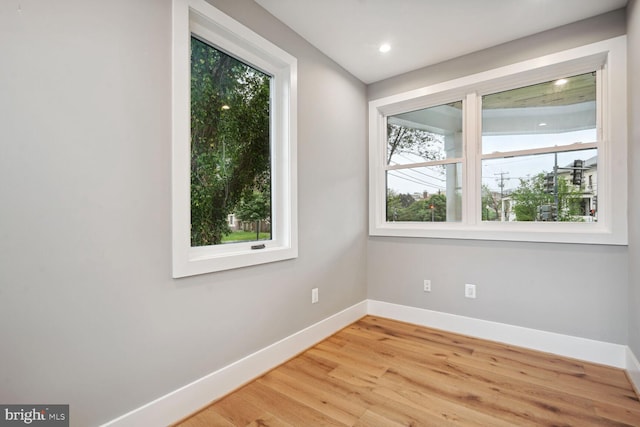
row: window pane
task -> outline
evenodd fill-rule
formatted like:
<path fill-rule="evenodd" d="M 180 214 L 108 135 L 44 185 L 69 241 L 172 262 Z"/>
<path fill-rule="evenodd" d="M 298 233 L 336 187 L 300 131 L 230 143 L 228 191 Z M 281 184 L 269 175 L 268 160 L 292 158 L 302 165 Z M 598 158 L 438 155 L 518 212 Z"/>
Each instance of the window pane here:
<path fill-rule="evenodd" d="M 271 239 L 270 221 L 271 217 L 271 171 L 270 148 L 270 77 L 192 36 L 191 41 L 191 246 L 202 246 L 233 242 Z"/>
<path fill-rule="evenodd" d="M 483 96 L 482 101 L 482 154 L 567 145 L 579 142 L 597 142 L 596 127 L 596 81 L 595 72 Z"/>
<path fill-rule="evenodd" d="M 387 154 L 386 159 L 388 165 L 400 165 L 462 157 L 462 101 L 452 103 L 409 112 L 387 117 Z"/>
<path fill-rule="evenodd" d="M 443 165 L 392 170 L 387 171 L 386 177 L 387 183 L 386 220 L 390 222 L 397 221 L 440 222 L 444 221 L 453 222 L 462 220 L 462 171 L 461 162 Z"/>
<path fill-rule="evenodd" d="M 597 149 L 586 150 L 486 160 L 482 160 L 482 220 L 487 221 L 546 221 L 591 222 L 597 221 Z"/>

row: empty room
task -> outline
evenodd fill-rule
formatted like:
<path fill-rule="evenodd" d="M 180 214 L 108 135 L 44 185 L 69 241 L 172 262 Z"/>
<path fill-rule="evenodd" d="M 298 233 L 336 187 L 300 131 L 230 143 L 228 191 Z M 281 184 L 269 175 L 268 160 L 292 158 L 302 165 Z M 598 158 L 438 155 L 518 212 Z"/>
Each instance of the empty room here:
<path fill-rule="evenodd" d="M 0 425 L 134 426 L 335 425 L 339 426 L 454 425 L 467 426 L 640 425 L 640 7 L 637 0 L 392 0 L 2 0 L 0 12 Z"/>

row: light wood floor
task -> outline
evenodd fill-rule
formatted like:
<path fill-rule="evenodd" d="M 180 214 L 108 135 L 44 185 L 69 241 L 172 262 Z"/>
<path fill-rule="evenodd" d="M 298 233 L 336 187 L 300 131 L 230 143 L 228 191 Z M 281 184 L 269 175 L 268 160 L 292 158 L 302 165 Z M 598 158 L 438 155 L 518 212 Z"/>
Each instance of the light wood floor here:
<path fill-rule="evenodd" d="M 367 316 L 296 357 L 178 424 L 183 427 L 226 426 L 477 426 L 485 427 L 516 426 L 640 426 L 640 402 L 623 370 L 597 365 L 371 316 Z"/>

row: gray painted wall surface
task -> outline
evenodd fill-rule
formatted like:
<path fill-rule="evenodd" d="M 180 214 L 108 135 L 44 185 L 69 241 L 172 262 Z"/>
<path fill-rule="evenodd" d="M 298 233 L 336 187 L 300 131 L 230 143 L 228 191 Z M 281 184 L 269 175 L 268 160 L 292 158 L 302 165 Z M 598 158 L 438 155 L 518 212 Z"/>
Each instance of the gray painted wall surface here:
<path fill-rule="evenodd" d="M 626 247 L 554 244 L 433 239 L 372 238 L 369 242 L 369 298 L 399 304 L 542 330 L 622 344 L 626 344 L 627 316 L 627 266 Z M 464 283 L 477 284 L 477 296 L 476 300 L 464 298 Z M 424 293 L 422 289 L 423 278 L 432 280 L 432 292 Z"/>
<path fill-rule="evenodd" d="M 628 325 L 628 247 L 554 244 L 440 240 L 433 239 L 368 238 L 368 298 L 494 321 L 626 345 Z M 625 34 L 625 13 L 621 10 L 458 58 L 447 62 L 373 84 L 368 87 L 368 99 L 373 99 L 439 82 L 612 37 Z M 464 283 L 476 283 L 478 296 L 474 301 L 464 298 Z M 422 279 L 431 279 L 433 291 L 426 294 L 422 291 Z"/>
<path fill-rule="evenodd" d="M 637 358 L 640 358 L 640 216 L 640 85 L 638 78 L 640 74 L 640 5 L 638 0 L 630 0 L 627 11 L 628 51 L 629 109 L 629 197 L 629 257 L 630 261 L 629 286 L 629 345 Z"/>
<path fill-rule="evenodd" d="M 529 59 L 614 37 L 625 34 L 625 11 L 622 9 L 564 26 L 477 52 L 432 66 L 416 70 L 369 85 L 367 89 L 369 100 L 376 99 L 464 76 Z"/>
<path fill-rule="evenodd" d="M 250 0 L 213 2 L 298 58 L 299 72 L 299 259 L 179 280 L 171 279 L 170 157 L 171 67 L 171 0 L 59 1 L 0 2 L 0 332 L 0 403 L 71 403 L 72 426 L 96 425 L 123 414 L 352 305 L 366 298 L 366 87 Z M 310 305 L 310 289 L 320 287 L 320 304 Z"/>
<path fill-rule="evenodd" d="M 93 2 L 62 0 L 55 2 L 20 2 L 1 2 L 0 13 L 0 219 L 0 402 L 71 403 L 73 425 L 93 425 L 108 421 L 364 299 L 367 295 L 371 298 L 625 344 L 629 324 L 635 353 L 640 354 L 640 319 L 634 314 L 627 324 L 627 271 L 632 284 L 631 313 L 638 306 L 640 273 L 637 263 L 628 266 L 626 248 L 619 247 L 412 239 L 366 239 L 366 102 L 365 87 L 250 0 L 216 0 L 211 3 L 294 55 L 299 59 L 299 187 L 300 257 L 295 260 L 178 280 L 171 279 L 170 216 L 170 0 L 156 0 Z M 624 33 L 624 13 L 616 12 L 598 18 L 548 32 L 376 84 L 368 88 L 370 99 Z M 461 297 L 465 281 L 478 284 L 478 299 L 472 302 Z M 433 293 L 426 295 L 420 290 L 423 277 L 433 280 Z M 320 304 L 310 305 L 310 288 L 320 286 Z M 630 238 L 637 258 L 640 236 L 637 227 Z M 628 21 L 638 27 L 637 1 Z M 640 180 L 636 174 L 631 183 L 632 194 L 638 194 Z M 639 55 L 630 53 L 637 76 Z M 635 120 L 635 143 L 637 147 L 640 118 Z M 640 165 L 637 148 L 632 152 L 634 165 Z M 640 97 L 635 85 L 635 115 Z"/>

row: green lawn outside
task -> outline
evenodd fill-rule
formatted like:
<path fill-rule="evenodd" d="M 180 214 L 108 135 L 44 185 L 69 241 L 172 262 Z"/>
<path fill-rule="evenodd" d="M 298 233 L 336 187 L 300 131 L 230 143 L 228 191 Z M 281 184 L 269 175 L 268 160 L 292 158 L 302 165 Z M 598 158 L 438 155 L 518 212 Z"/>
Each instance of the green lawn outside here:
<path fill-rule="evenodd" d="M 256 241 L 256 233 L 251 231 L 235 231 L 230 234 L 223 237 L 222 239 L 222 243 L 227 243 L 245 241 Z M 259 240 L 268 240 L 271 238 L 270 233 L 259 233 Z"/>

